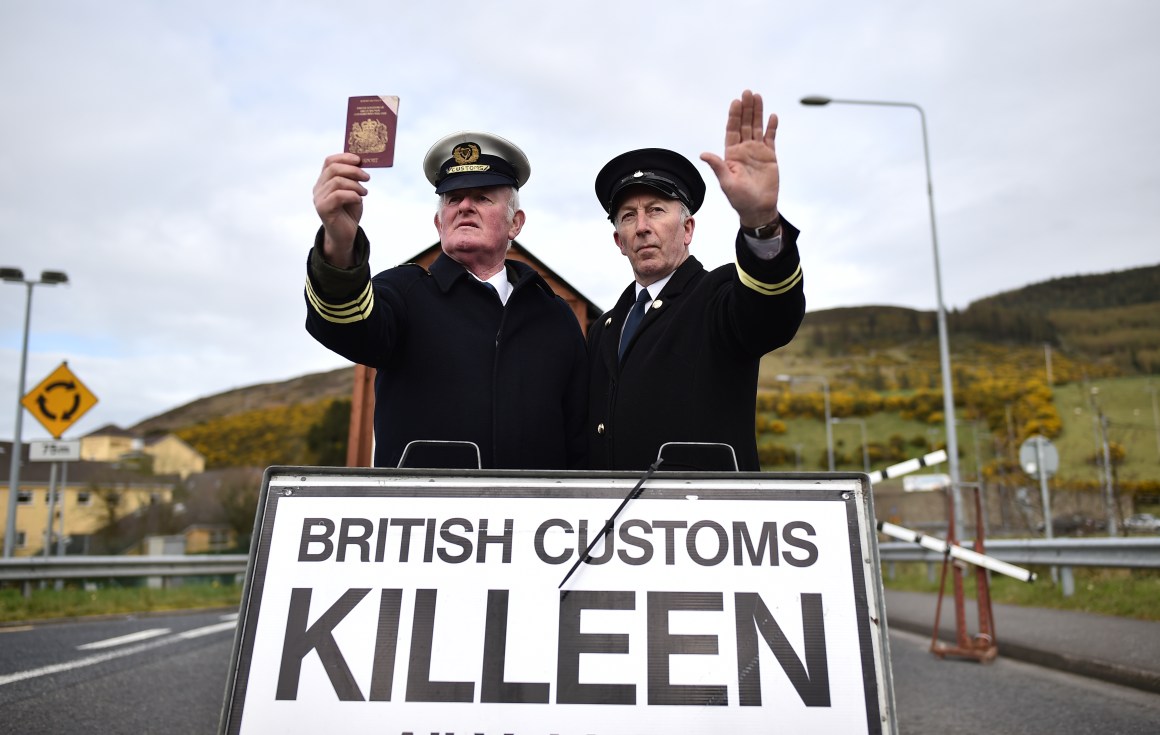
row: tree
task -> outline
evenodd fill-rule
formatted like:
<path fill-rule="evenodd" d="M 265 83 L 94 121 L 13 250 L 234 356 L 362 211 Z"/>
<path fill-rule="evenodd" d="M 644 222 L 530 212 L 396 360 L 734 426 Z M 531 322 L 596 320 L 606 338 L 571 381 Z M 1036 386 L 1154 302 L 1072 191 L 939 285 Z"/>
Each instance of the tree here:
<path fill-rule="evenodd" d="M 331 402 L 321 417 L 309 428 L 306 439 L 307 448 L 315 464 L 325 466 L 345 466 L 348 447 L 350 421 L 352 405 L 349 399 L 339 399 Z"/>

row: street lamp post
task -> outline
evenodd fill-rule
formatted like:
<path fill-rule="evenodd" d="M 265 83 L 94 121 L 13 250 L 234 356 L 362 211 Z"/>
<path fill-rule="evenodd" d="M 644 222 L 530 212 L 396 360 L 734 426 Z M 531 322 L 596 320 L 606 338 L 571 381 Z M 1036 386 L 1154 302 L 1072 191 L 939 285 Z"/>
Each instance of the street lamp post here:
<path fill-rule="evenodd" d="M 821 382 L 823 387 L 824 407 L 824 415 L 826 435 L 828 466 L 830 472 L 835 471 L 830 398 L 828 379 L 824 376 L 794 376 L 784 374 L 775 376 L 777 381 L 791 383 L 810 380 Z"/>
<path fill-rule="evenodd" d="M 1157 387 L 1149 382 L 1147 389 L 1151 394 L 1151 400 L 1156 438 L 1158 456 L 1160 456 L 1160 407 L 1157 400 Z"/>
<path fill-rule="evenodd" d="M 913 108 L 920 114 L 931 230 L 937 303 L 937 320 L 944 403 L 944 415 L 948 460 L 954 515 L 954 532 L 957 540 L 963 541 L 962 524 L 963 514 L 958 457 L 957 439 L 955 431 L 954 404 L 945 308 L 943 299 L 932 181 L 928 138 L 924 111 L 918 104 L 906 102 L 837 99 L 821 96 L 809 96 L 801 99 L 801 104 L 809 106 L 823 106 L 831 103 Z"/>
<path fill-rule="evenodd" d="M 39 281 L 26 280 L 20 268 L 2 267 L 0 271 L 0 281 L 24 284 L 27 289 L 26 304 L 17 393 L 16 411 L 10 470 L 10 485 L 8 497 L 3 553 L 4 558 L 12 557 L 15 543 L 17 500 L 21 465 L 23 408 L 22 401 L 25 390 L 25 384 L 33 287 L 37 285 L 53 285 L 69 283 L 67 275 L 60 271 L 43 271 Z"/>
<path fill-rule="evenodd" d="M 859 424 L 861 430 L 862 446 L 863 467 L 865 473 L 869 474 L 870 468 L 866 423 L 864 419 L 854 418 L 842 418 L 836 417 L 832 419 L 832 424 L 847 423 L 855 423 Z"/>

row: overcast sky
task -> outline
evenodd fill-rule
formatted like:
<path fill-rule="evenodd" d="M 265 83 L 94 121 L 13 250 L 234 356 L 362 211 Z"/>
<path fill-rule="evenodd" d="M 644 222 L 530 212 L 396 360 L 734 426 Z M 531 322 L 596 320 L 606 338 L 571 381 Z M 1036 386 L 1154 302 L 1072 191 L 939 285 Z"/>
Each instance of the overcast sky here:
<path fill-rule="evenodd" d="M 325 155 L 341 150 L 347 97 L 385 93 L 401 97 L 395 168 L 372 170 L 365 218 L 376 272 L 406 260 L 435 241 L 433 190 L 422 175 L 421 159 L 434 140 L 461 129 L 488 130 L 518 143 L 530 157 L 533 175 L 520 194 L 528 219 L 519 242 L 604 309 L 632 278 L 592 190 L 595 173 L 613 155 L 638 147 L 668 147 L 695 161 L 709 185 L 691 250 L 708 267 L 729 263 L 736 221 L 700 152 L 721 152 L 727 104 L 748 87 L 780 116 L 781 210 L 799 229 L 809 310 L 882 303 L 933 311 L 937 303 L 919 115 L 912 109 L 845 105 L 802 107 L 802 96 L 915 102 L 926 109 L 944 298 L 947 308 L 1052 277 L 1117 270 L 1160 263 L 1160 42 L 1160 4 L 1149 0 L 832 1 L 516 2 L 69 2 L 0 3 L 0 262 L 35 278 L 44 268 L 65 270 L 71 285 L 34 288 L 26 392 L 64 360 L 101 401 L 64 436 L 73 439 L 109 422 L 127 426 L 204 395 L 342 366 L 345 361 L 315 344 L 304 330 L 304 262 L 317 222 L 310 194 Z M 0 283 L 0 439 L 13 435 L 26 287 Z M 26 413 L 24 439 L 49 437 Z"/>

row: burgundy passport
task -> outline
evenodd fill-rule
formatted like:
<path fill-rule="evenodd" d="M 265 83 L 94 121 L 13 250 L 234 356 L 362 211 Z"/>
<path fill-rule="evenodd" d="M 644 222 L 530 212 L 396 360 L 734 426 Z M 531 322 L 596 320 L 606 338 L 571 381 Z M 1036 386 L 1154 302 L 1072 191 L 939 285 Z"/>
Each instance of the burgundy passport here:
<path fill-rule="evenodd" d="M 361 167 L 389 167 L 393 165 L 399 96 L 361 96 L 349 98 L 347 115 L 345 152 L 355 153 L 362 158 Z"/>

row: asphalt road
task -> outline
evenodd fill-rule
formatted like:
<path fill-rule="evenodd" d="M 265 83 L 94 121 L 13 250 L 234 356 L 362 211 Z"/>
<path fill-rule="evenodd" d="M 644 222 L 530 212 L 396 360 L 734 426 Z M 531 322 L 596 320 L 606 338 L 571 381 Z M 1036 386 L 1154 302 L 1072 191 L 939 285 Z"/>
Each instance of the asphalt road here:
<path fill-rule="evenodd" d="M 0 732 L 34 735 L 100 732 L 111 734 L 164 733 L 174 735 L 216 732 L 232 644 L 232 616 L 205 612 L 176 615 L 40 625 L 24 628 L 0 628 Z M 900 732 L 905 735 L 987 733 L 1047 734 L 1107 733 L 1152 735 L 1160 721 L 1160 696 L 1000 658 L 988 665 L 932 657 L 928 638 L 894 630 L 890 636 Z"/>

